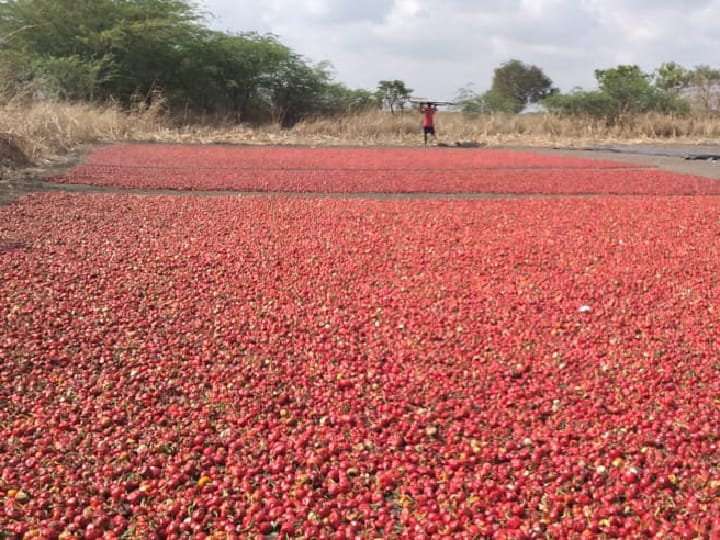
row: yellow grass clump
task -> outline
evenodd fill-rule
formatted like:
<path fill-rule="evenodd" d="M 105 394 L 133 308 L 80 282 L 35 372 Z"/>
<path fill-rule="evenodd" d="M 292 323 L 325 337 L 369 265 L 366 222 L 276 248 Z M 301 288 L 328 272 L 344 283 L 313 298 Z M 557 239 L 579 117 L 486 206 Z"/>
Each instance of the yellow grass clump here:
<path fill-rule="evenodd" d="M 79 146 L 104 141 L 138 140 L 153 134 L 160 134 L 168 130 L 155 111 L 149 110 L 126 113 L 111 105 L 82 104 L 50 101 L 41 101 L 29 103 L 21 101 L 11 101 L 0 105 L 0 139 L 17 141 L 27 157 L 33 162 L 65 153 Z"/>

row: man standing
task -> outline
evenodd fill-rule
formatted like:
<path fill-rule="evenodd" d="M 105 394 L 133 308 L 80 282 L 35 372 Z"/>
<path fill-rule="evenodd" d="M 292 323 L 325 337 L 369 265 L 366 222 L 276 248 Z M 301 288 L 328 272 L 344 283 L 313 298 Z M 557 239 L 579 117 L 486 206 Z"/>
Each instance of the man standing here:
<path fill-rule="evenodd" d="M 424 140 L 426 147 L 428 142 L 428 136 L 431 135 L 435 139 L 436 135 L 434 123 L 434 116 L 437 111 L 437 105 L 429 102 L 425 103 L 421 103 L 419 107 L 419 112 L 424 114 L 423 128 L 424 134 Z"/>

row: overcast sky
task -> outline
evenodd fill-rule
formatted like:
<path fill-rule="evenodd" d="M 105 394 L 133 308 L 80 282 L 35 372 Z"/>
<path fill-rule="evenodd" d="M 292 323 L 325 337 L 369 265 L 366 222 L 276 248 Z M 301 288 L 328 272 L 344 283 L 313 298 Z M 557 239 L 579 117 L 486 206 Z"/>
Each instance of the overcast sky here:
<path fill-rule="evenodd" d="M 207 22 L 214 29 L 232 32 L 253 31 L 276 34 L 281 42 L 314 62 L 327 60 L 335 67 L 334 78 L 352 88 L 375 89 L 379 80 L 401 79 L 420 96 L 430 99 L 453 99 L 460 89 L 474 83 L 473 89 L 481 93 L 490 86 L 494 68 L 512 58 L 540 67 L 563 92 L 578 86 L 587 89 L 595 88 L 594 69 L 611 67 L 621 64 L 638 64 L 649 73 L 666 61 L 673 60 L 686 67 L 705 64 L 720 68 L 720 0 L 198 0 L 199 5 L 211 16 Z"/>

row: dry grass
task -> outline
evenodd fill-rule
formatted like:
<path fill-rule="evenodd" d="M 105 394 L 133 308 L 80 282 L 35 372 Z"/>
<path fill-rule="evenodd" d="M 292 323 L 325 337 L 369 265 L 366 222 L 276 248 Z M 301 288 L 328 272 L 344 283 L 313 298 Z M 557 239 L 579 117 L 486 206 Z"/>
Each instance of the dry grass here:
<path fill-rule="evenodd" d="M 696 116 L 680 117 L 658 114 L 637 115 L 623 119 L 615 125 L 609 125 L 602 119 L 574 117 L 564 117 L 548 114 L 534 114 L 516 115 L 500 114 L 479 116 L 440 112 L 437 117 L 437 128 L 439 140 L 450 144 L 460 141 L 475 141 L 493 145 L 553 145 L 570 146 L 592 144 L 651 142 L 660 143 L 706 143 L 720 137 L 720 119 Z M 419 115 L 413 112 L 393 115 L 378 111 L 356 116 L 337 119 L 321 119 L 300 124 L 293 129 L 295 135 L 308 138 L 319 137 L 330 141 L 359 142 L 366 144 L 417 144 L 422 140 Z"/>
<path fill-rule="evenodd" d="M 290 130 L 283 130 L 276 126 L 252 127 L 217 121 L 211 125 L 178 126 L 171 123 L 163 114 L 162 105 L 125 112 L 112 105 L 71 104 L 48 101 L 36 102 L 10 101 L 0 105 L 0 139 L 10 141 L 35 163 L 58 156 L 80 146 L 102 142 L 132 141 L 190 143 L 293 144 L 330 145 L 422 145 L 421 118 L 416 112 L 392 115 L 386 112 L 376 111 L 330 119 L 319 119 L 302 122 Z M 601 120 L 561 117 L 546 114 L 469 116 L 457 113 L 440 112 L 437 117 L 438 141 L 451 144 L 461 141 L 472 141 L 490 145 L 575 146 L 604 143 L 708 143 L 720 137 L 720 119 L 696 116 L 643 115 L 625 119 L 611 127 Z"/>
<path fill-rule="evenodd" d="M 104 106 L 85 104 L 62 103 L 47 101 L 28 104 L 21 101 L 11 101 L 0 106 L 0 137 L 20 141 L 20 145 L 26 156 L 33 162 L 63 154 L 82 145 L 106 141 L 139 140 L 151 134 L 161 134 L 168 129 L 153 110 L 136 111 L 130 114 L 122 112 L 112 105 Z"/>

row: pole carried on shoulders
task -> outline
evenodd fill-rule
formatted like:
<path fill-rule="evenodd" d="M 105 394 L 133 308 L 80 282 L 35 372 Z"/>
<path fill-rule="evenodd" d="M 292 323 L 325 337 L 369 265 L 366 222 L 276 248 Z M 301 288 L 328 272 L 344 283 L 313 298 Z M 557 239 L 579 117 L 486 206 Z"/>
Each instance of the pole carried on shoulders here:
<path fill-rule="evenodd" d="M 412 98 L 408 101 L 415 104 L 421 104 L 441 106 L 449 106 L 454 105 L 457 103 L 446 101 L 441 101 L 431 100 Z"/>

